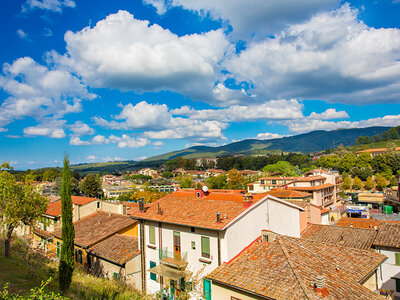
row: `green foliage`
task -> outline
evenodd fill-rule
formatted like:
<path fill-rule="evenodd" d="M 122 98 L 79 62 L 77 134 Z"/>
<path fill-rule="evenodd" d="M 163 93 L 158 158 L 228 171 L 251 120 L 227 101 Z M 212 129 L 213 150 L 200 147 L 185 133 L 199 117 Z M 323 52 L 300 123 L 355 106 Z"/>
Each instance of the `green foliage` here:
<path fill-rule="evenodd" d="M 381 140 L 381 138 L 379 134 L 376 134 L 372 136 L 372 141 L 375 142 L 380 142 Z"/>
<path fill-rule="evenodd" d="M 1 226 L 6 229 L 5 250 L 5 256 L 9 256 L 10 252 L 10 242 L 13 231 L 18 225 L 33 225 L 35 221 L 39 219 L 46 210 L 47 203 L 47 199 L 36 192 L 33 186 L 29 184 L 22 184 L 18 183 L 13 175 L 6 171 L 0 171 L 0 206 Z"/>
<path fill-rule="evenodd" d="M 369 167 L 362 167 L 356 166 L 351 169 L 351 173 L 353 177 L 358 177 L 362 180 L 364 181 L 367 180 L 368 177 L 372 176 L 373 173 L 371 168 Z"/>
<path fill-rule="evenodd" d="M 339 165 L 341 172 L 345 171 L 347 172 L 351 170 L 355 165 L 356 161 L 356 155 L 352 153 L 346 153 L 341 159 Z"/>
<path fill-rule="evenodd" d="M 46 281 L 42 281 L 41 286 L 37 287 L 31 289 L 29 295 L 21 296 L 17 294 L 10 293 L 8 289 L 8 284 L 5 285 L 1 291 L 0 289 L 0 299 L 9 300 L 32 300 L 36 299 L 45 300 L 59 300 L 66 299 L 60 295 L 60 294 L 52 292 L 46 292 L 45 290 L 46 286 L 48 286 L 52 280 L 52 276 Z"/>
<path fill-rule="evenodd" d="M 230 190 L 231 189 L 244 189 L 245 187 L 245 181 L 242 175 L 235 169 L 231 169 L 228 173 L 227 177 Z"/>
<path fill-rule="evenodd" d="M 52 182 L 53 181 L 58 177 L 61 175 L 59 171 L 58 170 L 54 168 L 50 168 L 50 169 L 45 170 L 42 176 L 42 180 L 44 181 L 48 181 Z"/>
<path fill-rule="evenodd" d="M 165 171 L 162 173 L 162 177 L 168 179 L 173 177 L 173 174 L 169 171 Z"/>
<path fill-rule="evenodd" d="M 359 144 L 367 144 L 371 143 L 371 138 L 368 136 L 360 136 L 356 139 L 356 143 Z"/>
<path fill-rule="evenodd" d="M 322 156 L 318 161 L 318 165 L 323 168 L 326 169 L 336 169 L 339 167 L 340 159 L 338 155 L 336 154 L 332 154 L 334 155 Z"/>
<path fill-rule="evenodd" d="M 390 128 L 388 131 L 389 137 L 392 139 L 398 139 L 399 137 L 399 133 L 396 128 Z"/>
<path fill-rule="evenodd" d="M 221 174 L 214 177 L 213 176 L 206 179 L 205 182 L 204 182 L 207 187 L 211 189 L 226 189 L 230 186 L 228 186 L 227 177 L 225 174 Z"/>
<path fill-rule="evenodd" d="M 366 153 L 361 153 L 361 154 L 357 156 L 356 161 L 357 166 L 361 168 L 366 168 L 371 166 L 372 158 L 371 154 L 364 152 Z"/>
<path fill-rule="evenodd" d="M 61 210 L 62 230 L 62 241 L 60 261 L 59 268 L 59 287 L 63 294 L 67 291 L 71 283 L 74 266 L 74 238 L 75 234 L 72 216 L 72 204 L 71 195 L 70 180 L 69 161 L 67 155 L 64 158 L 63 177 L 62 181 L 61 198 L 61 204 L 62 212 Z"/>
<path fill-rule="evenodd" d="M 352 183 L 350 178 L 348 177 L 344 178 L 344 179 L 342 183 L 342 188 L 343 190 L 347 190 L 350 189 Z"/>
<path fill-rule="evenodd" d="M 283 161 L 278 161 L 277 163 L 265 166 L 262 170 L 263 172 L 268 173 L 278 173 L 283 175 L 284 176 L 295 176 L 294 168 L 289 162 Z"/>
<path fill-rule="evenodd" d="M 82 181 L 81 186 L 81 190 L 83 194 L 89 197 L 97 197 L 102 191 L 101 187 L 101 183 L 98 173 L 97 175 L 91 174 L 90 174 L 86 176 L 86 178 Z"/>
<path fill-rule="evenodd" d="M 368 177 L 366 181 L 364 186 L 366 190 L 371 190 L 373 189 L 375 185 L 371 177 Z"/>
<path fill-rule="evenodd" d="M 194 186 L 193 179 L 191 176 L 187 175 L 184 175 L 182 179 L 180 184 L 181 186 L 181 188 L 193 188 Z"/>
<path fill-rule="evenodd" d="M 359 190 L 362 189 L 363 185 L 361 179 L 356 176 L 353 181 L 353 187 L 355 190 Z"/>
<path fill-rule="evenodd" d="M 387 131 L 383 131 L 385 132 L 382 132 L 382 140 L 385 141 L 389 140 L 390 136 L 389 138 L 389 133 Z"/>
<path fill-rule="evenodd" d="M 381 191 L 385 188 L 387 187 L 387 181 L 384 177 L 380 176 L 377 176 L 376 181 L 376 189 L 380 191 Z"/>

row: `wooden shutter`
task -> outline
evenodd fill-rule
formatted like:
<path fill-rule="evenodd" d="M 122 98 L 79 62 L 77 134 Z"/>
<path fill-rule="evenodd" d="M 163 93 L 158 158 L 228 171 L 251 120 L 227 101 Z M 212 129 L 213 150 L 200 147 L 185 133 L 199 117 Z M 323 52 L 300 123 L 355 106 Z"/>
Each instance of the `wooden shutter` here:
<path fill-rule="evenodd" d="M 208 237 L 201 237 L 201 243 L 202 257 L 206 258 L 210 258 L 210 241 Z"/>
<path fill-rule="evenodd" d="M 151 226 L 149 228 L 149 243 L 153 245 L 155 245 L 155 227 Z"/>
<path fill-rule="evenodd" d="M 398 266 L 400 266 L 400 253 L 395 253 L 395 264 Z"/>

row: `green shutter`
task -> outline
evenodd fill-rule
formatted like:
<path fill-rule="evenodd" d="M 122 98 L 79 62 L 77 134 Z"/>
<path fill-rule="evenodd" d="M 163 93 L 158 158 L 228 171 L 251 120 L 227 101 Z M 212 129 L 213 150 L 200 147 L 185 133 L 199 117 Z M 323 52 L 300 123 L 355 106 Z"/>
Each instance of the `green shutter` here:
<path fill-rule="evenodd" d="M 60 243 L 58 240 L 56 244 L 57 246 L 57 258 L 60 258 Z"/>
<path fill-rule="evenodd" d="M 204 278 L 203 283 L 203 289 L 204 299 L 207 300 L 211 300 L 211 281 L 208 279 Z"/>
<path fill-rule="evenodd" d="M 210 241 L 208 237 L 201 237 L 201 241 L 202 257 L 209 258 L 210 258 Z"/>
<path fill-rule="evenodd" d="M 400 266 L 400 253 L 395 253 L 395 264 L 398 266 Z"/>
<path fill-rule="evenodd" d="M 149 228 L 149 243 L 153 245 L 155 245 L 155 227 L 151 226 Z"/>
<path fill-rule="evenodd" d="M 116 280 L 118 279 L 118 275 L 115 271 L 113 274 L 113 279 Z"/>
<path fill-rule="evenodd" d="M 157 279 L 157 275 L 154 273 L 150 273 L 150 279 L 156 281 Z M 150 269 L 156 266 L 156 262 L 150 261 Z"/>

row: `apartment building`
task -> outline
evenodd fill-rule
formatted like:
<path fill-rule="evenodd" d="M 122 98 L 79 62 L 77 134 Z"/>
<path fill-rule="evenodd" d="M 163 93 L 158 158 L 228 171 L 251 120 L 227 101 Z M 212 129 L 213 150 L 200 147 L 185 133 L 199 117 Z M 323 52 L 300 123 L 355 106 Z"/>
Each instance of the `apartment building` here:
<path fill-rule="evenodd" d="M 247 192 L 257 194 L 261 193 L 265 193 L 273 189 L 278 187 L 282 187 L 286 185 L 290 182 L 292 182 L 298 179 L 300 177 L 295 177 L 275 176 L 271 176 L 267 177 L 263 177 L 258 181 L 251 183 L 247 185 Z"/>
<path fill-rule="evenodd" d="M 201 278 L 223 263 L 229 261 L 241 251 L 258 236 L 260 231 L 265 228 L 290 236 L 300 237 L 300 214 L 304 209 L 291 203 L 269 195 L 244 195 L 234 191 L 228 192 L 209 191 L 205 190 L 179 190 L 153 203 L 149 208 L 140 210 L 131 216 L 139 222 L 139 245 L 141 253 L 143 274 L 142 281 L 143 290 L 152 293 L 163 290 L 171 295 L 177 295 L 193 287 L 193 281 L 197 278 Z M 190 293 L 199 293 L 197 284 L 195 289 Z"/>

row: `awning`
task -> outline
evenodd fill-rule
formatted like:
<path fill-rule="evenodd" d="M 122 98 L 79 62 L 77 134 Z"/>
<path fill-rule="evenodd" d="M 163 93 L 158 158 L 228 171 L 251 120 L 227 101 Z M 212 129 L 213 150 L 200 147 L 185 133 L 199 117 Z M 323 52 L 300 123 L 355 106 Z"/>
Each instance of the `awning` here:
<path fill-rule="evenodd" d="M 165 265 L 161 264 L 148 270 L 147 271 L 170 279 L 176 281 L 176 280 L 180 280 L 182 278 L 190 277 L 192 274 L 192 272 L 185 270 L 182 271 Z"/>

